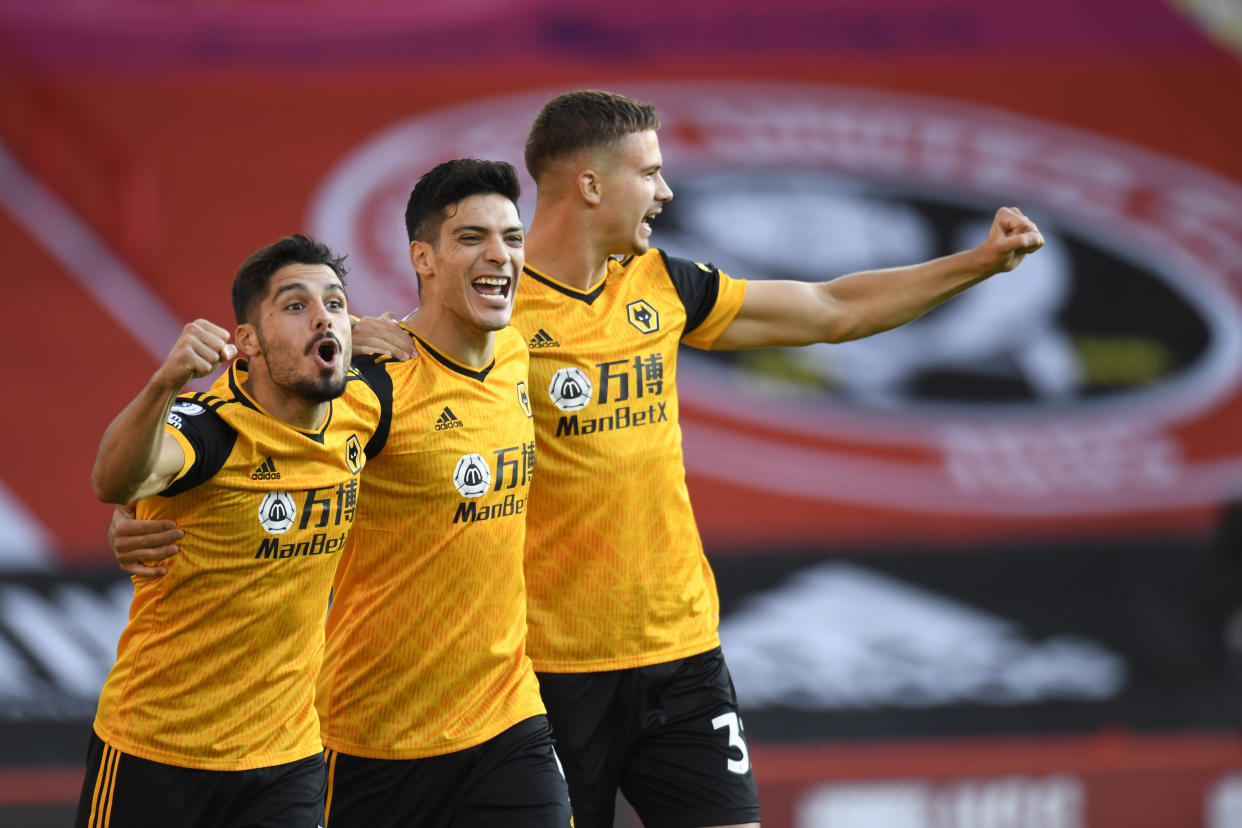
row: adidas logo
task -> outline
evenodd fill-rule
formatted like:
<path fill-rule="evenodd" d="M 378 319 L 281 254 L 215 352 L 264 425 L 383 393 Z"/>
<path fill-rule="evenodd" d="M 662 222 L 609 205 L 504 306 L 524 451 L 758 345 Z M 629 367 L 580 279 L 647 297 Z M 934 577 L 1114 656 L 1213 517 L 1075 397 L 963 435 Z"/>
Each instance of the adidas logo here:
<path fill-rule="evenodd" d="M 560 347 L 561 343 L 557 340 L 555 340 L 541 327 L 531 339 L 528 344 L 531 349 Z"/>
<path fill-rule="evenodd" d="M 269 457 L 252 473 L 252 479 L 257 480 L 271 480 L 280 479 L 281 475 L 276 469 L 272 459 Z"/>
<path fill-rule="evenodd" d="M 461 420 L 457 419 L 449 407 L 445 406 L 438 419 L 435 424 L 435 430 L 439 431 L 447 429 L 458 428 L 462 427 L 464 424 Z"/>

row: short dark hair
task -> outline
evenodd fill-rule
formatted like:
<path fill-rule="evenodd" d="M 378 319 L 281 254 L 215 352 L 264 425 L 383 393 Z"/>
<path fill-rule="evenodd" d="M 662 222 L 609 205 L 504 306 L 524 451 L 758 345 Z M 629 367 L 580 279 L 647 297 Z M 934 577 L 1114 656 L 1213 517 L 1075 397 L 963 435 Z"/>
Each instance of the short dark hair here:
<path fill-rule="evenodd" d="M 232 288 L 232 300 L 236 321 L 240 324 L 252 321 L 257 307 L 266 295 L 272 275 L 289 264 L 327 265 L 344 284 L 347 270 L 344 264 L 345 256 L 336 256 L 324 243 L 306 235 L 294 234 L 257 250 L 246 259 L 236 273 Z"/>
<path fill-rule="evenodd" d="M 409 241 L 419 241 L 434 244 L 438 241 L 439 231 L 446 217 L 446 208 L 472 195 L 494 193 L 506 197 L 516 205 L 520 197 L 520 185 L 515 168 L 510 163 L 469 158 L 452 160 L 439 164 L 421 177 L 409 196 L 405 213 L 405 222 Z"/>
<path fill-rule="evenodd" d="M 545 104 L 533 121 L 525 146 L 525 165 L 531 177 L 538 181 L 550 162 L 583 149 L 612 144 L 631 134 L 660 128 L 660 122 L 653 105 L 618 94 L 599 90 L 581 90 L 562 94 Z"/>

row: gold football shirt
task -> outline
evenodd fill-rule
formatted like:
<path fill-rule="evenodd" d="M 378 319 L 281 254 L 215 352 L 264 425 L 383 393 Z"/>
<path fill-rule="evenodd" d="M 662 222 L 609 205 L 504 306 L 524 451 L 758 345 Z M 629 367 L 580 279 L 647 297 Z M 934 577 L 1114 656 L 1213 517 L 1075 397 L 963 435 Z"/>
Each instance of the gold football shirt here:
<path fill-rule="evenodd" d="M 182 396 L 174 405 L 165 429 L 181 443 L 187 459 L 179 477 L 164 492 L 136 504 L 139 519 L 173 519 L 184 532 L 179 555 L 167 561 L 167 575 L 152 579 L 135 578 L 129 621 L 119 641 L 117 660 L 102 690 L 94 726 L 102 741 L 128 754 L 167 764 L 207 770 L 242 770 L 297 761 L 322 750 L 313 699 L 315 679 L 323 652 L 323 623 L 334 573 L 356 513 L 360 470 L 365 462 L 365 448 L 382 417 L 380 402 L 365 382 L 352 373 L 343 396 L 332 401 L 323 425 L 316 431 L 300 430 L 266 413 L 244 392 L 245 368 L 236 362 L 212 387 L 211 393 Z"/>
<path fill-rule="evenodd" d="M 479 370 L 456 362 L 415 336 L 419 357 L 405 363 L 377 357 L 370 366 L 355 362 L 380 395 L 391 394 L 393 417 L 385 447 L 369 461 L 364 479 L 367 493 L 337 576 L 318 700 L 325 746 L 344 754 L 381 759 L 412 759 L 458 751 L 486 741 L 520 721 L 545 711 L 525 648 L 526 608 L 523 568 L 525 514 L 534 467 L 534 435 L 527 384 L 527 350 L 519 332 L 508 327 L 496 333 L 494 361 Z"/>
<path fill-rule="evenodd" d="M 601 671 L 654 664 L 706 651 L 717 645 L 718 601 L 714 579 L 703 551 L 686 488 L 676 386 L 677 354 L 681 342 L 707 349 L 735 316 L 745 295 L 745 284 L 710 266 L 673 258 L 654 248 L 642 256 L 610 262 L 606 277 L 589 291 L 578 291 L 529 265 L 520 284 L 512 320 L 531 348 L 530 381 L 541 467 L 531 491 L 526 550 L 529 627 L 528 649 L 539 672 Z"/>

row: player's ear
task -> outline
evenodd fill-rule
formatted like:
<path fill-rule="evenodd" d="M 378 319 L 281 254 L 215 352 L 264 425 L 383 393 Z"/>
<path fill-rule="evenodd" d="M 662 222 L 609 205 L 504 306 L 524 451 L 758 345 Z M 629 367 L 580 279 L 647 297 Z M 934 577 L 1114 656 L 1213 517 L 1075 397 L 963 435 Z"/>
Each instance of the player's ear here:
<path fill-rule="evenodd" d="M 598 206 L 602 198 L 603 185 L 602 178 L 594 169 L 585 169 L 578 173 L 576 181 L 579 194 L 590 206 Z"/>
<path fill-rule="evenodd" d="M 412 265 L 419 276 L 424 278 L 434 275 L 434 250 L 429 243 L 417 240 L 409 243 L 409 255 Z"/>
<path fill-rule="evenodd" d="M 233 338 L 241 355 L 252 357 L 261 354 L 257 333 L 253 324 L 249 323 L 241 323 L 235 330 Z"/>

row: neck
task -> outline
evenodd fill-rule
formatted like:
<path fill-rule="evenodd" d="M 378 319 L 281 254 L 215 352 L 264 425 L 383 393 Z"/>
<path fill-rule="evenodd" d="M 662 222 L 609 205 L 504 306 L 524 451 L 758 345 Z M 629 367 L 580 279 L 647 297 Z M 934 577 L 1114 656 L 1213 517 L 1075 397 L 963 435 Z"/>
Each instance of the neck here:
<path fill-rule="evenodd" d="M 565 209 L 559 205 L 537 202 L 536 210 L 525 239 L 526 259 L 530 265 L 560 282 L 583 291 L 589 290 L 601 281 L 607 273 L 607 262 L 613 252 L 597 241 L 590 227 L 579 212 Z"/>
<path fill-rule="evenodd" d="M 481 369 L 492 360 L 494 353 L 495 332 L 464 326 L 458 318 L 451 316 L 433 302 L 425 305 L 404 320 L 405 325 L 438 350 L 450 358 L 471 368 Z"/>
<path fill-rule="evenodd" d="M 242 384 L 243 389 L 270 415 L 299 429 L 310 431 L 318 429 L 324 421 L 330 408 L 330 402 L 312 402 L 251 373 Z"/>

